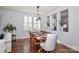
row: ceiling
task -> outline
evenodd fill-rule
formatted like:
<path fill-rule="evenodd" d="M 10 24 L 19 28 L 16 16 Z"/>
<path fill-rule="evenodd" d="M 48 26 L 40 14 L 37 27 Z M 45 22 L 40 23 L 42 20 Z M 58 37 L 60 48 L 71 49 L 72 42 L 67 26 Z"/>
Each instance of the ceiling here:
<path fill-rule="evenodd" d="M 38 6 L 0 6 L 0 8 L 4 8 L 16 10 L 27 12 L 33 13 L 37 13 L 37 9 L 35 8 Z M 55 9 L 59 7 L 60 6 L 40 6 L 39 11 L 40 9 L 40 15 L 44 15 L 49 13 L 55 10 Z"/>

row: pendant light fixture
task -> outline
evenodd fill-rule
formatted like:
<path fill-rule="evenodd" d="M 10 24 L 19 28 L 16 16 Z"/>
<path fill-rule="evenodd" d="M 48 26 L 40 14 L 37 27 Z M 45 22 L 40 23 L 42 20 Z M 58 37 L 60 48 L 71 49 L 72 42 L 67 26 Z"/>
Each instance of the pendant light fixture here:
<path fill-rule="evenodd" d="M 37 6 L 37 19 L 35 20 L 41 20 L 41 18 L 39 14 L 39 7 L 41 6 Z"/>

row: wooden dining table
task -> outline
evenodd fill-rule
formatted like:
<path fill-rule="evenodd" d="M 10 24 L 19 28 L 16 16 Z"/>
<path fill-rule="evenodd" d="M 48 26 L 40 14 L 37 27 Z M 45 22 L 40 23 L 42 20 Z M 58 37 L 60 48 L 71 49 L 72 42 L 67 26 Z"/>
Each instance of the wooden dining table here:
<path fill-rule="evenodd" d="M 30 32 L 30 48 L 31 52 L 35 52 L 39 49 L 40 43 L 45 42 L 47 37 L 47 34 L 52 34 L 48 32 L 46 32 L 39 34 L 38 32 L 38 34 L 35 32 Z"/>

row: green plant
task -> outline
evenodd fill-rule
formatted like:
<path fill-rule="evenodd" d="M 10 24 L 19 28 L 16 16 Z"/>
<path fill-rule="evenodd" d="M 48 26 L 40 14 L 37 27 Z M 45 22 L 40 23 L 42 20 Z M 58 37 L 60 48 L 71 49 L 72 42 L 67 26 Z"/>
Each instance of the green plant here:
<path fill-rule="evenodd" d="M 17 29 L 16 28 L 16 27 L 9 23 L 3 28 L 4 33 L 5 32 L 12 32 Z"/>

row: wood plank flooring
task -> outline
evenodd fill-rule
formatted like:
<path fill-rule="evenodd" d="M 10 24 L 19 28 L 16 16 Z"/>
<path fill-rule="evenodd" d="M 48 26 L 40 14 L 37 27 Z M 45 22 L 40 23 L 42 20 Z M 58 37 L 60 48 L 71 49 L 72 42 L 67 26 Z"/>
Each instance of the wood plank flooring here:
<path fill-rule="evenodd" d="M 17 40 L 12 42 L 12 53 L 31 53 L 30 50 L 30 48 L 29 39 L 17 39 Z M 56 53 L 78 53 L 78 52 L 65 46 L 61 44 L 57 44 L 56 49 Z"/>

